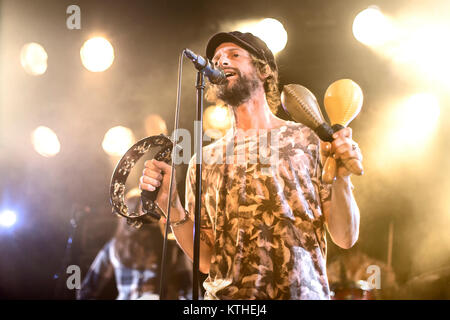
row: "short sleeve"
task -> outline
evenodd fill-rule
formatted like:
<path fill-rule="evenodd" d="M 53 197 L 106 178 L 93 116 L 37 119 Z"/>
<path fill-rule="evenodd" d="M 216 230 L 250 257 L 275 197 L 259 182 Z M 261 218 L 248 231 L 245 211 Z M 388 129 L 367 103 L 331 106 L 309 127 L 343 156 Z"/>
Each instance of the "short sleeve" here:
<path fill-rule="evenodd" d="M 186 179 L 185 209 L 190 213 L 192 219 L 194 220 L 195 212 L 195 196 L 196 170 L 196 155 L 194 154 L 190 161 L 187 172 Z M 202 183 L 201 206 L 201 211 L 200 228 L 207 229 L 212 229 L 212 224 L 210 218 L 205 209 L 205 181 L 203 176 Z"/>

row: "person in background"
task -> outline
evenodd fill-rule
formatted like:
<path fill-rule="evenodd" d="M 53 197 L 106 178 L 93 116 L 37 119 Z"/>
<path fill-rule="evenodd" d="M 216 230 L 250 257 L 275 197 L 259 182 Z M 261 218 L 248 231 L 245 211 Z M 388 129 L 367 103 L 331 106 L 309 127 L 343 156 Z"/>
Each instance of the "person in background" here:
<path fill-rule="evenodd" d="M 77 294 L 77 300 L 101 298 L 103 292 L 109 282 L 115 278 L 118 293 L 117 300 L 147 299 L 152 300 L 159 300 L 159 290 L 161 270 L 161 262 L 163 246 L 163 235 L 164 225 L 163 220 L 150 224 L 146 224 L 138 229 L 127 224 L 126 219 L 120 219 L 115 235 L 112 239 L 108 241 L 97 255 L 90 267 Z M 191 282 L 192 264 L 173 240 L 169 240 L 167 248 L 166 276 L 167 288 L 165 298 L 174 300 L 179 299 L 189 299 L 191 294 Z M 131 190 L 126 197 L 126 205 L 134 212 L 141 210 L 141 204 L 139 190 Z"/>

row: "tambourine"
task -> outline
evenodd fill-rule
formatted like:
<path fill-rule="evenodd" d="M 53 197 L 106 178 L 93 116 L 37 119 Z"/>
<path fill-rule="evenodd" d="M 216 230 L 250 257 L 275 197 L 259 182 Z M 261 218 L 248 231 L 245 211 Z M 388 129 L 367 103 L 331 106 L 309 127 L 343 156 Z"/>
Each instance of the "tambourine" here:
<path fill-rule="evenodd" d="M 162 135 L 148 137 L 141 140 L 136 143 L 126 152 L 118 163 L 112 175 L 110 189 L 110 198 L 114 213 L 127 219 L 128 224 L 133 225 L 138 228 L 146 223 L 151 223 L 160 219 L 162 212 L 155 201 L 160 187 L 151 192 L 144 190 L 141 193 L 142 207 L 143 214 L 138 212 L 131 212 L 124 201 L 125 189 L 126 181 L 132 169 L 142 156 L 155 147 L 159 147 L 159 151 L 155 154 L 154 159 L 168 163 L 171 162 L 171 156 L 173 143 L 169 137 Z"/>

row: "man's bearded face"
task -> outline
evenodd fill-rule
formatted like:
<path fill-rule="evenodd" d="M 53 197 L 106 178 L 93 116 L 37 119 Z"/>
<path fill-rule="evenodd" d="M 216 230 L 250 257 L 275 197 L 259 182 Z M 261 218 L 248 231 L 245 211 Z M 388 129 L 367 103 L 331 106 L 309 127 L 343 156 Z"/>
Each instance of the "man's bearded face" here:
<path fill-rule="evenodd" d="M 261 84 L 260 80 L 257 75 L 256 68 L 253 68 L 253 72 L 249 72 L 248 74 L 243 74 L 237 69 L 233 70 L 236 74 L 236 79 L 230 83 L 230 80 L 228 80 L 223 84 L 217 86 L 217 97 L 226 103 L 231 106 L 236 107 L 248 101 L 251 97 L 253 93 Z"/>

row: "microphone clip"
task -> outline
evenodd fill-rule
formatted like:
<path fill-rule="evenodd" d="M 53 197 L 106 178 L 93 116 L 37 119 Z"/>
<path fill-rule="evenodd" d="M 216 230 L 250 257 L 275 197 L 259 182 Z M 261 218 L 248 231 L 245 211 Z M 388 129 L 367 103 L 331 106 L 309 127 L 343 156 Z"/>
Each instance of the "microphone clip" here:
<path fill-rule="evenodd" d="M 201 56 L 196 54 L 192 51 L 186 48 L 184 50 L 184 55 L 191 60 L 194 64 L 195 68 L 199 71 L 204 73 L 211 83 L 216 84 L 224 84 L 227 80 L 225 73 L 220 69 L 214 67 L 208 60 Z"/>

